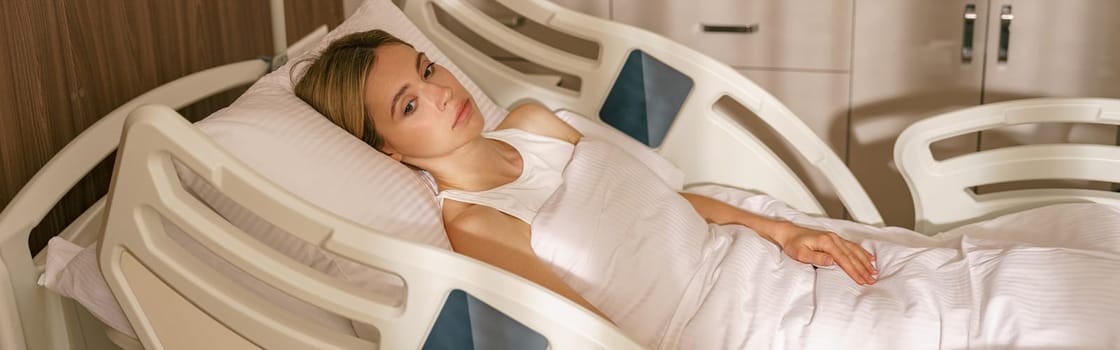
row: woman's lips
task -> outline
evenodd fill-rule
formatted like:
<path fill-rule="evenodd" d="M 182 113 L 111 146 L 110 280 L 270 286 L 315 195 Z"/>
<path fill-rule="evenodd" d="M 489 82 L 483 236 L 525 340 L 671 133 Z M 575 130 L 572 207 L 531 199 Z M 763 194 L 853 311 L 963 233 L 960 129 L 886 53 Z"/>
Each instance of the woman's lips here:
<path fill-rule="evenodd" d="M 456 128 L 463 123 L 470 117 L 471 107 L 470 101 L 466 100 L 459 106 L 453 126 L 453 129 Z"/>

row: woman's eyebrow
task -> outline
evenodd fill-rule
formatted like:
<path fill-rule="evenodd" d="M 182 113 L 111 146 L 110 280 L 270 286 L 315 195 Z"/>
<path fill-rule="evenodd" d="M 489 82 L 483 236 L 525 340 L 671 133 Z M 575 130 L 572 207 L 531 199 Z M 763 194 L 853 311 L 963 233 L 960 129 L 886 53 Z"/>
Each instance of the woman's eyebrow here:
<path fill-rule="evenodd" d="M 394 96 L 391 102 L 391 116 L 395 116 L 396 114 L 395 110 L 399 99 L 410 85 L 408 84 L 403 85 Z M 418 52 L 416 57 L 415 66 L 415 71 L 419 72 L 421 64 L 426 54 L 422 52 Z"/>

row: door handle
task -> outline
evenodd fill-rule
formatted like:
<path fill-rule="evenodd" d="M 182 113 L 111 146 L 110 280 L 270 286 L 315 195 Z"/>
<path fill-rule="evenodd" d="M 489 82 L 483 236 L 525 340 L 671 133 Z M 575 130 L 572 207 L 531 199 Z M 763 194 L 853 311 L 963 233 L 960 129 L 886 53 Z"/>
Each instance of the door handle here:
<path fill-rule="evenodd" d="M 975 21 L 977 17 L 975 4 L 966 4 L 963 17 L 963 34 L 961 52 L 961 63 L 971 63 L 973 56 L 973 42 Z"/>
<path fill-rule="evenodd" d="M 1013 19 L 1012 6 L 1010 5 L 1004 5 L 1001 7 L 1000 20 L 1000 35 L 998 53 L 998 63 L 1003 64 L 1007 63 L 1009 54 L 1010 26 Z"/>

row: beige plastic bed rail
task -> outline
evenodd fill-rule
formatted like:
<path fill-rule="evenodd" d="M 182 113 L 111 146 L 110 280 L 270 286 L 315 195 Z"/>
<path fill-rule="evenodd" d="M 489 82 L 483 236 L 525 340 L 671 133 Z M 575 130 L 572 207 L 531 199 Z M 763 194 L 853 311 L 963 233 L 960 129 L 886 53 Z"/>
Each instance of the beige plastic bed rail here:
<path fill-rule="evenodd" d="M 933 157 L 930 147 L 932 143 L 952 137 L 994 128 L 1031 123 L 1088 123 L 1120 125 L 1120 100 L 1091 98 L 1040 98 L 997 103 L 969 108 L 925 119 L 907 128 L 899 137 L 895 149 L 895 162 L 909 186 L 914 201 L 917 231 L 928 234 L 938 233 L 950 228 L 1007 213 L 1042 206 L 1048 204 L 1092 201 L 1120 206 L 1120 193 L 1094 190 L 1064 189 L 1029 189 L 978 195 L 968 189 L 976 186 L 1013 181 L 1060 179 L 1090 180 L 1120 183 L 1120 146 L 1084 144 L 1048 144 L 1017 146 L 984 151 L 938 161 Z"/>
<path fill-rule="evenodd" d="M 59 297 L 36 285 L 39 271 L 34 267 L 27 244 L 30 232 L 59 200 L 86 174 L 117 148 L 124 120 L 128 113 L 142 104 L 161 103 L 180 108 L 215 93 L 253 82 L 266 72 L 268 65 L 260 60 L 250 60 L 201 71 L 154 89 L 117 108 L 94 124 L 67 145 L 41 169 L 17 194 L 0 215 L 0 312 L 0 349 L 66 349 L 69 335 L 81 332 L 70 328 L 59 315 L 47 315 L 48 311 L 62 313 L 58 306 L 48 308 L 48 300 Z M 101 205 L 94 205 L 91 210 L 99 209 Z"/>
<path fill-rule="evenodd" d="M 43 166 L 0 213 L 0 350 L 37 349 L 70 349 L 72 344 L 82 344 L 81 334 L 86 331 L 101 332 L 101 330 L 80 330 L 66 317 L 59 296 L 36 285 L 36 281 L 40 272 L 34 265 L 27 244 L 30 232 L 59 200 L 84 176 L 118 147 L 125 118 L 136 107 L 147 104 L 160 104 L 181 108 L 214 94 L 251 83 L 267 72 L 269 64 L 261 60 L 248 60 L 200 71 L 175 80 L 142 94 L 110 112 L 80 134 Z M 104 199 L 92 206 L 77 220 L 68 227 L 66 231 L 95 229 L 99 231 Z M 297 55 L 322 38 L 327 32 L 326 27 L 320 27 L 294 44 L 286 51 L 289 56 Z"/>
<path fill-rule="evenodd" d="M 717 183 L 761 191 L 781 199 L 799 210 L 813 214 L 824 214 L 823 208 L 797 176 L 763 143 L 730 117 L 713 111 L 713 105 L 725 96 L 756 114 L 776 131 L 828 179 L 853 219 L 867 224 L 882 224 L 882 219 L 871 200 L 841 159 L 810 129 L 778 100 L 730 67 L 680 44 L 641 29 L 571 11 L 544 0 L 496 0 L 528 19 L 554 30 L 600 44 L 598 60 L 572 54 L 534 40 L 519 33 L 487 15 L 465 0 L 406 0 L 403 9 L 407 16 L 499 105 L 509 107 L 525 101 L 537 101 L 555 109 L 568 109 L 598 121 L 599 110 L 629 54 L 637 48 L 692 78 L 694 86 L 658 151 L 686 173 L 686 183 Z M 442 7 L 452 17 L 495 45 L 540 65 L 581 78 L 581 87 L 578 93 L 553 86 L 540 85 L 540 81 L 497 62 L 458 37 L 437 21 L 434 6 Z"/>
<path fill-rule="evenodd" d="M 546 337 L 553 349 L 640 349 L 613 325 L 552 292 L 502 270 L 445 250 L 391 238 L 315 207 L 276 186 L 214 144 L 168 107 L 154 105 L 137 108 L 128 119 L 109 195 L 105 233 L 98 257 L 104 274 L 145 348 L 224 348 L 313 349 L 355 348 L 420 349 L 448 294 L 456 289 L 466 292 Z M 243 233 L 190 194 L 179 184 L 172 158 L 194 171 L 218 190 L 284 230 L 320 248 L 367 265 L 395 273 L 405 281 L 406 299 L 399 305 L 353 287 L 288 258 Z M 255 296 L 182 249 L 164 230 L 163 219 L 177 227 L 211 251 L 251 275 L 292 296 L 349 319 L 372 325 L 380 331 L 380 344 L 372 344 L 353 335 L 332 331 Z"/>

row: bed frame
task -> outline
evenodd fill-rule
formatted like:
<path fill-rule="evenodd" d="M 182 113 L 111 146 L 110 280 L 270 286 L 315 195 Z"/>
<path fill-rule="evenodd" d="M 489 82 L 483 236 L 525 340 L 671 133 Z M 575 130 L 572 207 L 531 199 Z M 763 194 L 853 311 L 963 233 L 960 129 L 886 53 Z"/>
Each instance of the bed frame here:
<path fill-rule="evenodd" d="M 35 285 L 43 258 L 32 259 L 26 245 L 29 232 L 80 178 L 121 145 L 109 194 L 59 235 L 81 245 L 102 239 L 99 260 L 106 278 L 137 332 L 139 341 L 109 332 L 117 346 L 155 348 L 192 345 L 192 339 L 206 339 L 213 344 L 289 348 L 341 348 L 378 346 L 354 337 L 327 332 L 254 299 L 169 244 L 157 217 L 170 219 L 199 242 L 256 277 L 324 309 L 381 328 L 381 347 L 418 348 L 449 290 L 461 289 L 544 335 L 554 348 L 638 348 L 610 324 L 560 297 L 508 273 L 458 255 L 389 238 L 315 208 L 265 180 L 196 131 L 173 111 L 203 97 L 256 80 L 270 68 L 256 59 L 198 72 L 153 90 L 116 109 L 80 135 L 41 169 L 0 214 L 0 331 L 0 349 L 77 349 L 109 347 L 104 328 L 79 306 Z M 628 54 L 637 48 L 692 78 L 695 83 L 659 151 L 686 172 L 686 183 L 719 183 L 768 193 L 810 214 L 824 214 L 820 204 L 782 161 L 729 115 L 712 107 L 721 98 L 728 97 L 765 121 L 830 180 L 853 219 L 870 224 L 882 223 L 874 205 L 839 157 L 783 104 L 729 67 L 684 46 L 642 30 L 576 13 L 540 0 L 498 0 L 529 19 L 562 32 L 600 43 L 599 60 L 585 59 L 530 40 L 482 13 L 464 0 L 409 0 L 403 6 L 405 13 L 500 105 L 508 107 L 528 99 L 595 118 Z M 259 243 L 228 233 L 232 226 L 181 190 L 169 159 L 178 159 L 231 198 L 249 205 L 266 218 L 326 250 L 400 275 L 409 286 L 405 306 L 376 300 L 281 257 Z M 581 77 L 581 93 L 567 92 L 501 65 L 459 39 L 436 21 L 432 5 L 439 6 L 487 39 L 539 64 Z M 719 157 L 698 150 L 724 151 Z M 388 247 L 374 251 L 352 247 Z M 425 266 L 415 261 L 439 262 Z"/>
<path fill-rule="evenodd" d="M 949 159 L 935 160 L 929 145 L 938 141 L 966 134 L 1015 125 L 1039 123 L 1087 123 L 1120 126 L 1120 100 L 1099 98 L 1038 98 L 995 103 L 961 110 L 927 118 L 906 129 L 899 137 L 895 147 L 895 162 L 908 185 L 914 200 L 916 231 L 926 234 L 935 234 L 951 228 L 1009 213 L 1051 204 L 1077 202 L 1095 202 L 1120 207 L 1120 193 L 1112 191 L 1064 188 L 1036 188 L 980 194 L 972 190 L 977 186 L 1016 181 L 1065 179 L 1120 183 L 1120 146 L 1092 144 L 1045 144 L 1017 146 L 973 153 Z"/>

